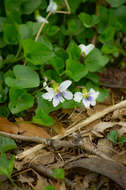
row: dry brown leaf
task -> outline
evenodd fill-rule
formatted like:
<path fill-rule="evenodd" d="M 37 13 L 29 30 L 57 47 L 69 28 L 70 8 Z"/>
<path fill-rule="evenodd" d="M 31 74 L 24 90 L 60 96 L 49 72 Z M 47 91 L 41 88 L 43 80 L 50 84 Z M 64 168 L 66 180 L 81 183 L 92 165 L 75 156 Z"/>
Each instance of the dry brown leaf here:
<path fill-rule="evenodd" d="M 57 120 L 53 126 L 50 127 L 58 134 L 63 136 L 65 132 L 65 130 L 61 122 Z"/>
<path fill-rule="evenodd" d="M 0 131 L 4 131 L 4 132 L 17 134 L 18 132 L 18 128 L 14 123 L 9 121 L 7 118 L 3 117 L 1 117 L 0 120 Z"/>
<path fill-rule="evenodd" d="M 26 183 L 31 186 L 31 183 L 35 182 L 33 181 L 35 180 L 31 177 L 24 174 L 25 175 L 20 174 L 18 177 L 18 182 L 19 180 L 22 184 Z"/>
<path fill-rule="evenodd" d="M 113 127 L 115 124 L 115 122 L 100 122 L 94 126 L 93 130 L 99 132 L 103 133 L 106 129 Z"/>
<path fill-rule="evenodd" d="M 123 109 L 116 110 L 113 112 L 112 119 L 120 119 L 122 121 L 126 121 L 126 108 L 121 108 Z"/>
<path fill-rule="evenodd" d="M 115 126 L 121 126 L 118 128 L 116 127 L 115 131 L 116 130 L 117 130 L 120 137 L 121 136 L 125 134 L 126 134 L 126 122 L 121 121 L 119 122 L 101 122 L 95 125 L 93 130 L 97 132 L 103 133 L 106 129 L 114 127 Z"/>
<path fill-rule="evenodd" d="M 99 139 L 98 142 L 97 146 L 98 150 L 102 151 L 103 152 L 108 156 L 110 157 L 114 154 L 114 150 L 112 144 L 113 143 L 106 139 Z"/>
<path fill-rule="evenodd" d="M 18 126 L 18 133 L 19 133 L 24 136 L 36 136 L 44 138 L 51 138 L 51 137 L 46 131 L 46 130 L 41 127 L 38 126 L 30 123 L 23 122 L 22 120 L 18 119 L 15 120 L 18 122 L 16 122 Z"/>
<path fill-rule="evenodd" d="M 123 151 L 113 156 L 113 159 L 122 164 L 126 165 L 126 151 Z"/>
<path fill-rule="evenodd" d="M 22 120 L 18 119 L 15 121 L 17 121 L 16 124 L 12 122 L 10 122 L 7 118 L 3 117 L 1 118 L 0 119 L 0 131 L 1 131 L 14 134 L 19 134 L 19 133 L 25 136 L 36 136 L 44 138 L 51 138 L 51 137 L 43 128 L 39 127 L 36 125 L 24 122 Z"/>
<path fill-rule="evenodd" d="M 50 163 L 54 162 L 54 153 L 53 152 L 49 152 L 43 149 L 41 150 L 36 154 L 35 153 L 34 157 L 32 161 L 34 161 L 35 164 L 41 164 L 42 163 L 44 165 L 50 164 Z"/>
<path fill-rule="evenodd" d="M 77 173 L 78 171 L 78 174 L 81 169 L 81 175 L 83 170 L 84 173 L 86 168 L 87 169 L 94 172 L 101 174 L 108 177 L 114 181 L 118 184 L 124 189 L 126 190 L 126 167 L 114 161 L 103 159 L 97 157 L 93 157 L 91 158 L 84 158 L 67 164 L 66 167 L 67 170 L 73 171 Z"/>
<path fill-rule="evenodd" d="M 46 178 L 45 178 L 41 176 L 36 172 L 34 170 L 34 172 L 37 176 L 37 181 L 36 185 L 35 185 L 31 187 L 35 190 L 44 190 L 47 185 L 49 185 L 47 182 Z"/>
<path fill-rule="evenodd" d="M 88 109 L 87 112 L 88 116 L 90 116 L 97 112 L 99 112 L 105 109 L 106 107 L 107 109 L 107 105 L 101 104 L 97 104 L 96 106 L 91 109 Z"/>
<path fill-rule="evenodd" d="M 58 181 L 55 187 L 56 189 L 57 190 L 66 190 L 65 184 L 64 181 L 60 182 Z"/>

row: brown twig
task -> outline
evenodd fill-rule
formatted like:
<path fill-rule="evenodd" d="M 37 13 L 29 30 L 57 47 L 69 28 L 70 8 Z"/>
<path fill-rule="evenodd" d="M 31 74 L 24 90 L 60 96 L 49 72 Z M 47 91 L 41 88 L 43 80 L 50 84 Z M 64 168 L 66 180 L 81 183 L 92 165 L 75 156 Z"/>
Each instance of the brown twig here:
<path fill-rule="evenodd" d="M 81 173 L 86 171 L 84 170 L 87 169 L 94 172 L 101 174 L 108 177 L 114 181 L 118 184 L 124 189 L 126 190 L 126 167 L 125 167 L 120 164 L 113 161 L 99 158 L 95 157 L 91 157 L 93 158 L 85 158 L 75 161 L 71 163 L 68 163 L 65 168 L 76 172 L 80 170 L 81 168 Z"/>
<path fill-rule="evenodd" d="M 71 14 L 71 10 L 69 5 L 67 1 L 68 0 L 64 0 L 66 6 L 68 11 L 56 11 L 56 13 L 63 14 Z"/>
<path fill-rule="evenodd" d="M 54 139 L 56 140 L 52 139 L 48 139 L 37 137 L 17 135 L 4 132 L 1 132 L 0 130 L 0 134 L 2 134 L 8 137 L 10 137 L 17 140 L 20 140 L 28 142 L 33 142 L 40 143 L 44 145 L 50 146 L 55 149 L 57 150 L 64 147 L 68 149 L 69 148 L 78 148 L 83 149 L 89 152 L 99 156 L 105 159 L 112 160 L 111 158 L 106 155 L 101 151 L 96 148 L 93 144 L 93 143 L 90 142 L 84 139 L 79 141 L 80 142 L 74 142 L 63 140 L 62 141 L 60 140 Z"/>
<path fill-rule="evenodd" d="M 61 139 L 67 136 L 72 134 L 74 132 L 81 129 L 86 126 L 98 119 L 99 119 L 109 113 L 117 109 L 119 109 L 125 107 L 126 107 L 126 100 L 123 101 L 115 105 L 113 105 L 107 108 L 100 112 L 98 112 L 92 115 L 88 118 L 82 121 L 76 125 L 71 128 L 67 130 L 66 131 L 64 135 L 65 136 L 58 135 L 53 137 L 52 139 Z M 38 144 L 40 145 L 35 145 L 37 146 L 33 147 L 32 148 L 25 151 L 17 155 L 16 158 L 19 159 L 19 160 L 24 158 L 25 157 L 29 156 L 31 154 L 36 152 L 40 150 L 44 147 L 42 144 Z"/>
<path fill-rule="evenodd" d="M 35 38 L 35 41 L 37 41 L 40 35 L 40 34 L 46 23 L 47 22 L 43 22 L 40 27 Z M 48 20 L 49 16 L 50 17 L 52 13 L 51 10 L 47 15 L 45 19 Z"/>
<path fill-rule="evenodd" d="M 38 165 L 33 162 L 30 164 L 30 167 L 39 173 L 43 175 L 52 179 L 57 180 L 57 178 L 53 175 L 53 171 L 50 169 L 46 167 L 41 164 L 40 166 L 40 164 Z M 65 177 L 64 180 L 67 186 L 71 188 L 73 190 L 74 189 L 74 185 L 72 181 L 71 181 Z"/>

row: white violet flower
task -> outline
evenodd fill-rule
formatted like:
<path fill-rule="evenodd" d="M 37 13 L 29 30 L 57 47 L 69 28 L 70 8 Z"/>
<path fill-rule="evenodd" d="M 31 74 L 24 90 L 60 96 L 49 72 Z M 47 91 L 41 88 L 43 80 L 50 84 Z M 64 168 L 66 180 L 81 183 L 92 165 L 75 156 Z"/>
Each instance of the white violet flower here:
<path fill-rule="evenodd" d="M 42 22 L 47 23 L 48 23 L 47 19 L 46 19 L 43 17 L 39 15 L 37 15 L 36 18 L 37 22 L 44 23 Z"/>
<path fill-rule="evenodd" d="M 50 0 L 50 2 L 48 6 L 46 11 L 48 12 L 52 11 L 51 12 L 55 13 L 57 9 L 58 6 L 57 5 L 53 0 Z"/>
<path fill-rule="evenodd" d="M 95 106 L 96 104 L 96 100 L 99 94 L 99 92 L 94 90 L 94 89 L 91 88 L 88 93 L 87 91 L 84 87 L 82 91 L 83 92 L 76 92 L 74 95 L 74 101 L 78 102 L 79 104 L 81 101 L 86 108 L 90 108 L 90 104 L 91 106 Z"/>
<path fill-rule="evenodd" d="M 95 46 L 92 44 L 87 45 L 87 46 L 83 44 L 80 44 L 79 47 L 81 50 L 81 54 L 85 56 L 86 56 L 93 50 Z"/>
<path fill-rule="evenodd" d="M 67 88 L 73 83 L 69 80 L 65 80 L 67 81 L 63 81 L 59 86 L 59 84 L 55 82 L 54 81 L 53 86 L 52 88 L 47 86 L 46 85 L 45 90 L 48 91 L 42 95 L 43 98 L 49 101 L 52 101 L 54 107 L 55 107 L 60 103 L 62 103 L 66 100 L 64 99 L 69 100 L 70 100 L 74 97 L 73 96 L 72 92 L 68 91 Z M 44 87 L 46 84 L 44 81 Z"/>

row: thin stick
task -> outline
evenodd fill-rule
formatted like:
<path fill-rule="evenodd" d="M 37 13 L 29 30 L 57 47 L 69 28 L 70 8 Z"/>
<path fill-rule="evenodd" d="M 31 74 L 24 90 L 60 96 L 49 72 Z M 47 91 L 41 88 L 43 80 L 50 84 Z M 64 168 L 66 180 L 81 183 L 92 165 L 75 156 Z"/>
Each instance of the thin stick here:
<path fill-rule="evenodd" d="M 68 11 L 56 11 L 56 13 L 63 14 L 71 14 L 71 10 L 67 0 L 64 0 L 64 2 L 66 6 Z"/>
<path fill-rule="evenodd" d="M 40 29 L 39 29 L 35 38 L 35 41 L 37 41 L 43 28 L 44 28 L 46 22 L 43 22 L 40 27 Z M 47 15 L 45 19 L 48 20 L 48 19 L 52 13 L 51 10 Z"/>
<path fill-rule="evenodd" d="M 65 136 L 58 135 L 53 137 L 52 139 L 61 139 L 71 134 L 79 129 L 81 129 L 87 125 L 98 119 L 99 119 L 105 115 L 117 109 L 119 109 L 125 107 L 126 107 L 126 100 L 123 101 L 115 105 L 111 106 L 107 108 L 102 111 L 95 114 L 94 114 L 88 118 L 82 121 L 78 124 L 67 130 L 66 131 L 64 135 Z M 38 145 L 37 145 L 21 153 L 16 156 L 17 159 L 22 159 L 27 156 L 29 156 L 29 155 L 34 153 L 40 150 L 45 146 L 41 144 L 40 144 Z"/>
<path fill-rule="evenodd" d="M 87 125 L 98 119 L 99 119 L 109 113 L 117 109 L 119 109 L 125 107 L 126 107 L 126 100 L 124 100 L 117 104 L 109 107 L 100 112 L 98 112 L 92 115 L 88 118 L 82 121 L 78 124 L 67 130 L 66 131 L 63 137 L 61 135 L 55 136 L 55 139 L 60 139 L 65 137 L 71 134 L 76 131 L 81 129 Z"/>
<path fill-rule="evenodd" d="M 71 12 L 71 10 L 67 0 L 64 0 L 65 3 L 68 10 L 69 15 Z"/>
<path fill-rule="evenodd" d="M 52 179 L 58 180 L 57 179 L 53 174 L 53 171 L 49 168 L 44 166 L 41 164 L 38 165 L 33 162 L 32 162 L 30 166 L 32 169 L 39 173 Z M 72 189 L 74 189 L 75 184 L 71 181 L 65 177 L 64 180 L 67 186 L 71 188 Z"/>

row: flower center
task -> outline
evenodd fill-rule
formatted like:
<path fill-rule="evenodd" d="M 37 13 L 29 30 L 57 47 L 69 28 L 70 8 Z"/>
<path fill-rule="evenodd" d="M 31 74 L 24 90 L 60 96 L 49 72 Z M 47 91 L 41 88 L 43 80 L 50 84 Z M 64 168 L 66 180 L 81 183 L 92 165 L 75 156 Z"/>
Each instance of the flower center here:
<path fill-rule="evenodd" d="M 82 93 L 84 98 L 88 98 L 89 97 L 88 92 L 86 88 L 83 88 Z"/>
<path fill-rule="evenodd" d="M 59 89 L 59 84 L 55 82 L 53 84 L 53 89 L 55 94 L 58 94 L 60 92 Z"/>

